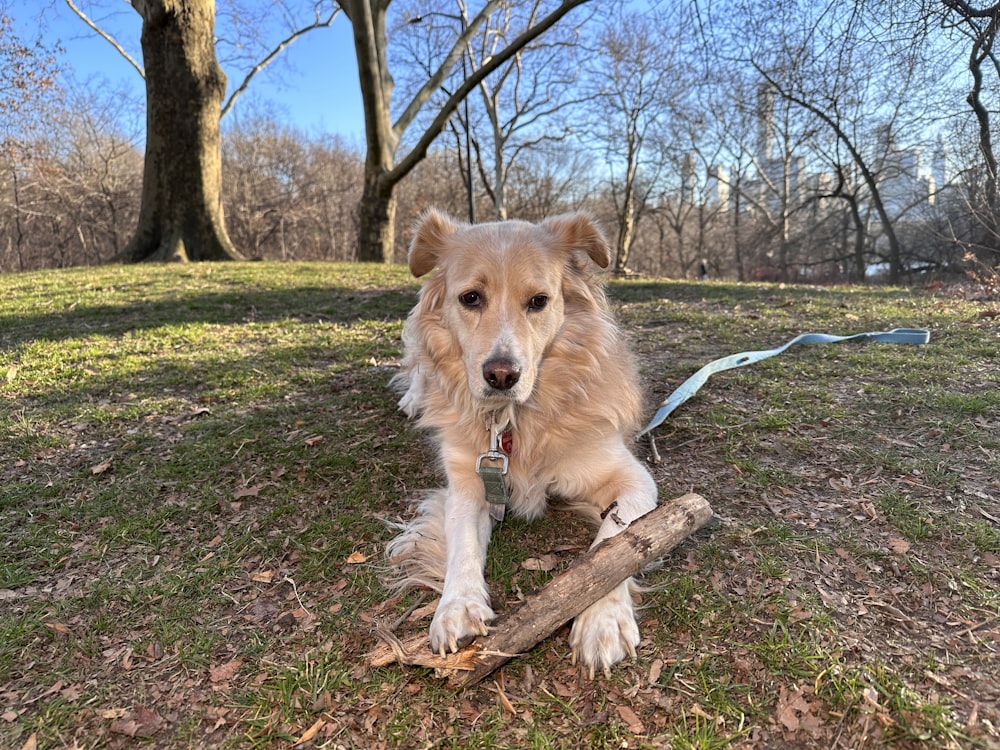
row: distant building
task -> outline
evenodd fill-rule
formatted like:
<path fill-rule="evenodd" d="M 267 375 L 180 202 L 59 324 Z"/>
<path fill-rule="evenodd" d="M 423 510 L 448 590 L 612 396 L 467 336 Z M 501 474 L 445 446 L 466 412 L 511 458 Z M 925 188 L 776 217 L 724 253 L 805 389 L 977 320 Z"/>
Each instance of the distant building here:
<path fill-rule="evenodd" d="M 883 157 L 883 162 L 878 172 L 878 186 L 883 205 L 891 219 L 902 218 L 909 211 L 933 204 L 935 181 L 929 170 L 925 169 L 922 163 L 922 150 L 918 148 L 899 148 L 888 126 L 883 126 L 879 131 L 879 150 Z"/>
<path fill-rule="evenodd" d="M 723 210 L 728 210 L 731 193 L 728 170 L 724 167 L 720 165 L 714 165 L 709 168 L 706 186 L 706 201 L 709 205 L 718 206 Z"/>

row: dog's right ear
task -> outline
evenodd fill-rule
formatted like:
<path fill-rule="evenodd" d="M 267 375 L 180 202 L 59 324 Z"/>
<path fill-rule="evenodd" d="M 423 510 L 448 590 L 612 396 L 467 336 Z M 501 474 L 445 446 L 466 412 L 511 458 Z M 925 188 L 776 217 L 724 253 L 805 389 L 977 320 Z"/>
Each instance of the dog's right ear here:
<path fill-rule="evenodd" d="M 455 222 L 448 216 L 430 208 L 418 222 L 415 233 L 408 252 L 408 264 L 412 274 L 418 278 L 431 271 L 437 264 L 446 246 L 449 239 L 457 229 Z"/>
<path fill-rule="evenodd" d="M 607 268 L 611 260 L 611 251 L 606 239 L 600 230 L 587 214 L 578 212 L 559 215 L 545 219 L 540 226 L 552 233 L 558 240 L 562 246 L 572 251 L 585 253 L 595 263 L 602 268 Z"/>

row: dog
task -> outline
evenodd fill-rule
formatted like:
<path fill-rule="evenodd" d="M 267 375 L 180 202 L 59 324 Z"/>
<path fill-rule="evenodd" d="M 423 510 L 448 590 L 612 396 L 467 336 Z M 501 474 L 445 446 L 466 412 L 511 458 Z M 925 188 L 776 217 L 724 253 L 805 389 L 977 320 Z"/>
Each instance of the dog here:
<path fill-rule="evenodd" d="M 429 630 L 430 649 L 443 655 L 486 633 L 494 615 L 483 571 L 493 523 L 507 511 L 530 520 L 543 515 L 551 498 L 558 498 L 598 526 L 594 544 L 612 536 L 657 505 L 657 487 L 647 469 L 633 456 L 627 441 L 637 427 L 643 401 L 634 361 L 612 316 L 598 274 L 610 264 L 610 246 L 590 218 L 580 213 L 558 215 L 536 224 L 515 220 L 469 226 L 432 209 L 419 221 L 407 257 L 413 276 L 427 277 L 404 325 L 401 367 L 391 384 L 402 394 L 399 407 L 435 436 L 448 486 L 425 495 L 417 515 L 386 548 L 398 588 L 423 584 L 441 593 Z M 572 659 L 594 675 L 635 654 L 639 634 L 633 598 L 636 583 L 630 578 L 574 618 L 570 638 Z"/>

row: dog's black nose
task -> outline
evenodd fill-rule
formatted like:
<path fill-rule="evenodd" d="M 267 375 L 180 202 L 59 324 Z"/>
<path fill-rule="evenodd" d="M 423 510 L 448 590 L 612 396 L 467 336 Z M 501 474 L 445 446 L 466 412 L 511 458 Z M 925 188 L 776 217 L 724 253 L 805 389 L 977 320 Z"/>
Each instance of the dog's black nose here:
<path fill-rule="evenodd" d="M 483 377 L 490 386 L 497 390 L 509 390 L 518 382 L 521 373 L 520 366 L 511 360 L 503 358 L 494 358 L 486 361 L 483 366 Z"/>

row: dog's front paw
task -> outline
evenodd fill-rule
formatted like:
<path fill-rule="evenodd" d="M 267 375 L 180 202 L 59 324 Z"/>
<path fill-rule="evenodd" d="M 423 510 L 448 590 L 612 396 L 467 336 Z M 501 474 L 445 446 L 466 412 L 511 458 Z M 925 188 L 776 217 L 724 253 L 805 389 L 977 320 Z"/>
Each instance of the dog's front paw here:
<path fill-rule="evenodd" d="M 578 662 L 588 669 L 589 677 L 593 678 L 596 670 L 600 669 L 606 676 L 610 676 L 610 667 L 624 659 L 627 654 L 635 657 L 640 638 L 627 581 L 589 607 L 576 617 L 571 631 L 570 642 L 574 664 Z"/>
<path fill-rule="evenodd" d="M 430 644 L 433 651 L 445 657 L 446 649 L 454 653 L 474 638 L 488 634 L 486 623 L 492 620 L 495 616 L 494 612 L 486 603 L 467 599 L 458 599 L 446 602 L 442 599 L 437 608 L 430 627 Z"/>

